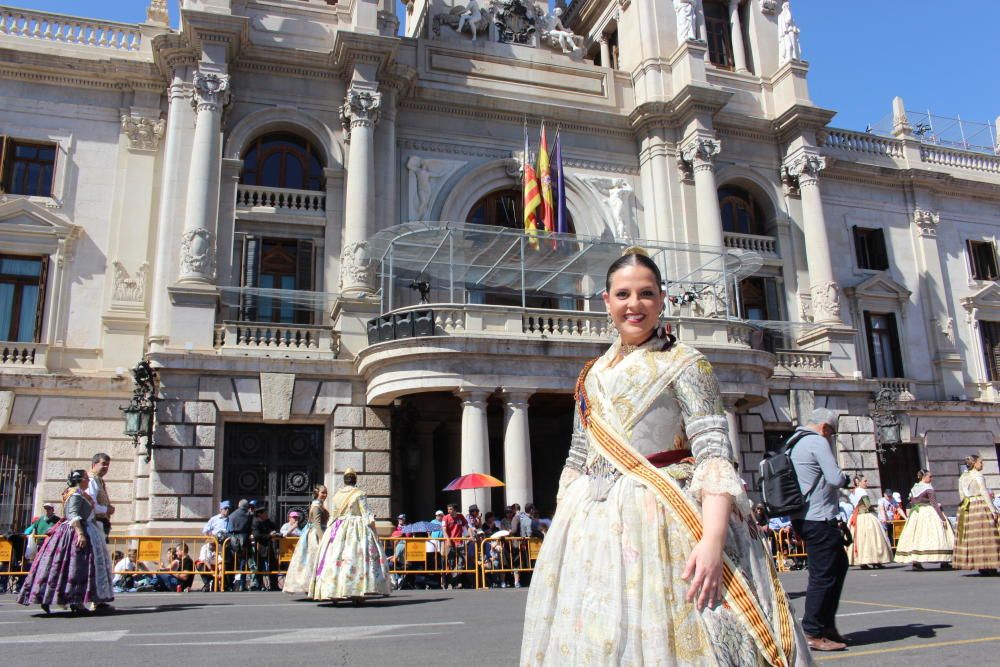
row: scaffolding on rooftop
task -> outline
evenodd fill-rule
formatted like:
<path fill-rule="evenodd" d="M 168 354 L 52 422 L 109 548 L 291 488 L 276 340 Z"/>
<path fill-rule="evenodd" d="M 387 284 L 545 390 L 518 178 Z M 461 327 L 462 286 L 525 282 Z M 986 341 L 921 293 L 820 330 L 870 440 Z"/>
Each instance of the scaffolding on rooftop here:
<path fill-rule="evenodd" d="M 930 110 L 922 111 L 907 110 L 906 114 L 914 136 L 923 143 L 988 154 L 1000 154 L 997 133 L 999 129 L 989 122 L 973 121 L 965 120 L 957 116 L 953 118 L 934 114 Z M 893 115 L 889 114 L 877 123 L 868 127 L 869 132 L 880 136 L 893 137 Z"/>

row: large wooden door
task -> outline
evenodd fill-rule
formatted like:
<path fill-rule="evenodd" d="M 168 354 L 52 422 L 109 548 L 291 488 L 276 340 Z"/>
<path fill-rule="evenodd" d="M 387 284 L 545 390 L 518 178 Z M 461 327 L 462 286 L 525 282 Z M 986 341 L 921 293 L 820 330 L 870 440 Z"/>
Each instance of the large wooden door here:
<path fill-rule="evenodd" d="M 323 426 L 228 423 L 226 427 L 223 476 L 223 498 L 235 503 L 242 499 L 254 499 L 267 505 L 271 518 L 280 524 L 291 509 L 297 509 L 305 515 L 312 497 L 313 485 L 321 482 L 323 477 Z"/>

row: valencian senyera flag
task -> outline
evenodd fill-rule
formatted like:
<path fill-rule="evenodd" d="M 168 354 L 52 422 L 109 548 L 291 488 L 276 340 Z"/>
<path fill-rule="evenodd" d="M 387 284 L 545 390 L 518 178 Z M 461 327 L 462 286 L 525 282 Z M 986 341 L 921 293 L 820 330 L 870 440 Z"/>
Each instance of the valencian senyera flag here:
<path fill-rule="evenodd" d="M 525 121 L 524 135 L 525 141 L 523 167 L 523 201 L 524 229 L 529 238 L 529 246 L 534 249 L 538 249 L 538 210 L 542 202 L 538 179 L 534 166 L 531 164 L 529 143 L 527 129 L 527 125 Z"/>
<path fill-rule="evenodd" d="M 560 132 L 558 126 L 554 146 L 554 161 L 553 168 L 555 184 L 555 212 L 556 221 L 555 232 L 562 234 L 569 233 L 569 223 L 566 208 L 565 177 L 563 169 Z"/>

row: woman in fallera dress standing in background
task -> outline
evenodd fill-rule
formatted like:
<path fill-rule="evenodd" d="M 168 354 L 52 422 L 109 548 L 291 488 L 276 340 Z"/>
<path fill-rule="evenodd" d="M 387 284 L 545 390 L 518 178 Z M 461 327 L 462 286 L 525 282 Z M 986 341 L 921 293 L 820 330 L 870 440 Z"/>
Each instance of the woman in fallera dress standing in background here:
<path fill-rule="evenodd" d="M 558 507 L 541 548 L 528 596 L 520 661 L 522 665 L 730 665 L 743 666 L 812 664 L 808 648 L 766 551 L 751 524 L 749 503 L 734 466 L 728 425 L 711 365 L 698 351 L 679 343 L 658 325 L 665 299 L 659 269 L 641 248 L 631 248 L 608 268 L 605 303 L 619 337 L 605 354 L 585 367 L 578 380 L 576 422 L 569 456 L 559 482 Z"/>
<path fill-rule="evenodd" d="M 863 476 L 853 478 L 855 487 L 850 496 L 853 508 L 849 523 L 853 539 L 849 549 L 850 565 L 859 565 L 863 570 L 872 567 L 880 568 L 894 560 L 886 533 L 877 515 L 877 508 L 872 504 L 868 489 L 868 480 Z"/>
<path fill-rule="evenodd" d="M 315 576 L 317 557 L 329 517 L 329 512 L 324 505 L 328 494 L 327 488 L 321 484 L 316 484 L 313 492 L 314 498 L 310 505 L 307 516 L 307 525 L 300 535 L 287 570 L 282 590 L 287 593 L 305 595 L 312 597 Z"/>
<path fill-rule="evenodd" d="M 960 476 L 958 485 L 961 501 L 958 511 L 958 532 L 954 554 L 953 567 L 961 569 L 978 569 L 982 575 L 995 575 L 1000 567 L 1000 529 L 998 529 L 998 514 L 995 508 L 982 471 L 983 461 L 979 455 L 972 455 L 965 458 L 966 471 Z"/>
<path fill-rule="evenodd" d="M 923 570 L 923 563 L 932 562 L 940 563 L 941 569 L 950 569 L 954 547 L 954 533 L 950 523 L 942 511 L 932 485 L 933 475 L 928 470 L 919 470 L 917 474 L 917 482 L 910 491 L 910 505 L 909 514 L 898 541 L 894 561 L 900 563 L 912 563 L 913 570 Z"/>

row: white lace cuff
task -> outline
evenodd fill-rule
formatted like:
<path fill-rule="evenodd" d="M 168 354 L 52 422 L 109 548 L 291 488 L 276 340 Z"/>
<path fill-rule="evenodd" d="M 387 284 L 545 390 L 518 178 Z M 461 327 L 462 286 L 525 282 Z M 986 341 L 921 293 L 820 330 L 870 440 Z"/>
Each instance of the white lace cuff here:
<path fill-rule="evenodd" d="M 744 489 L 742 481 L 728 458 L 715 456 L 707 458 L 696 465 L 689 489 L 691 494 L 700 502 L 704 493 L 713 494 L 727 494 L 732 496 L 734 507 L 744 510 L 749 504 L 749 500 Z"/>

